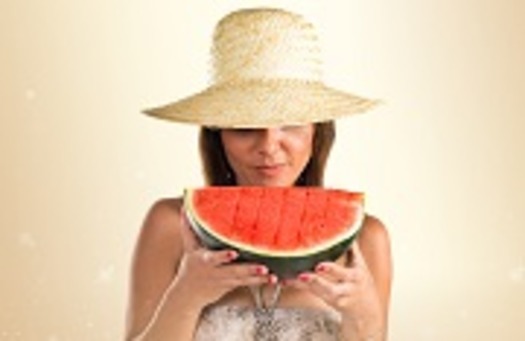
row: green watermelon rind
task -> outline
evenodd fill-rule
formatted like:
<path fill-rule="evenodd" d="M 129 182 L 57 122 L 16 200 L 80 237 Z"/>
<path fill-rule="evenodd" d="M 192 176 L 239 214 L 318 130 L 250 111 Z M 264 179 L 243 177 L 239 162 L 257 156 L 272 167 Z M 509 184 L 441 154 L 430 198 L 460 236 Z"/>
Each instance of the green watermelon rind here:
<path fill-rule="evenodd" d="M 238 261 L 243 262 L 252 262 L 266 265 L 272 273 L 276 274 L 279 278 L 289 278 L 294 277 L 301 272 L 313 270 L 318 263 L 325 261 L 334 261 L 338 258 L 347 250 L 358 234 L 364 221 L 364 210 L 362 205 L 358 205 L 359 211 L 355 223 L 342 233 L 325 242 L 309 248 L 299 249 L 291 251 L 279 251 L 273 250 L 263 247 L 254 246 L 230 240 L 214 232 L 199 216 L 193 207 L 193 190 L 186 189 L 184 195 L 184 212 L 191 228 L 197 235 L 204 246 L 212 250 L 232 249 L 237 251 L 239 255 Z"/>

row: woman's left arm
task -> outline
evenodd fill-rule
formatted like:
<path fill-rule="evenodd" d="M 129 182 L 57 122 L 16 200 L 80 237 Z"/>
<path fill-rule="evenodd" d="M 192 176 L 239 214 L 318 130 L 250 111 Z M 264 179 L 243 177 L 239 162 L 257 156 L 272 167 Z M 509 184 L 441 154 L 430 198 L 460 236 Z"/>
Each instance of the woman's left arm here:
<path fill-rule="evenodd" d="M 309 290 L 340 312 L 342 317 L 341 339 L 345 341 L 383 341 L 387 339 L 388 311 L 390 296 L 392 273 L 392 269 L 389 238 L 385 226 L 376 218 L 367 215 L 366 220 L 357 240 L 352 246 L 347 267 L 331 262 L 324 262 L 319 264 L 314 272 L 303 273 L 292 284 L 296 287 Z"/>

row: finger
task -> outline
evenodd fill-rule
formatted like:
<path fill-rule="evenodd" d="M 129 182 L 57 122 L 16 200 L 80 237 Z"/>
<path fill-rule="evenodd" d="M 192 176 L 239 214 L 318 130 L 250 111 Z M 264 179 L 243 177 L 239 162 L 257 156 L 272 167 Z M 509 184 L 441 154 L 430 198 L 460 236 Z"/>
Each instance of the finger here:
<path fill-rule="evenodd" d="M 275 284 L 276 280 L 272 279 L 276 276 L 272 275 L 267 275 L 263 276 L 251 276 L 246 278 L 234 280 L 232 284 L 233 287 L 246 286 L 256 286 L 266 284 Z"/>
<path fill-rule="evenodd" d="M 272 274 L 268 274 L 266 275 L 252 275 L 247 277 L 235 279 L 233 280 L 232 284 L 234 287 L 245 286 L 263 285 L 264 284 L 274 285 L 278 283 L 278 278 L 276 275 Z"/>
<path fill-rule="evenodd" d="M 234 287 L 250 285 L 271 284 L 275 284 L 278 278 L 274 275 L 269 273 L 269 270 L 263 265 L 249 264 L 251 265 L 241 264 L 231 264 L 226 266 L 214 269 L 213 276 L 216 281 L 224 283 L 229 287 Z"/>
<path fill-rule="evenodd" d="M 322 262 L 317 265 L 314 271 L 316 275 L 323 277 L 326 281 L 337 283 L 345 281 L 353 281 L 355 275 L 351 274 L 348 274 L 342 271 L 349 270 L 349 269 L 338 265 L 338 264 L 330 262 Z M 308 283 L 310 278 L 307 271 L 307 273 L 303 273 L 298 276 L 294 278 L 286 279 L 284 282 L 285 285 L 293 287 L 299 289 L 308 289 L 309 285 Z"/>
<path fill-rule="evenodd" d="M 240 279 L 247 278 L 253 276 L 263 276 L 268 277 L 269 273 L 269 269 L 266 266 L 257 264 L 240 264 L 234 263 L 220 268 L 221 273 L 222 271 L 223 276 L 228 277 L 234 279 Z"/>
<path fill-rule="evenodd" d="M 329 280 L 336 282 L 352 282 L 356 280 L 355 269 L 348 268 L 333 262 L 322 262 L 316 266 L 315 270 L 316 274 L 317 274 Z"/>
<path fill-rule="evenodd" d="M 298 279 L 306 284 L 309 289 L 315 294 L 323 299 L 328 302 L 333 302 L 340 296 L 350 289 L 350 285 L 348 282 L 336 283 L 330 281 L 314 273 L 304 273 L 299 275 Z"/>
<path fill-rule="evenodd" d="M 217 266 L 229 263 L 239 257 L 238 253 L 234 250 L 226 250 L 214 251 L 203 249 L 201 253 L 201 257 L 204 262 L 212 266 Z"/>
<path fill-rule="evenodd" d="M 211 251 L 210 251 L 206 249 L 202 249 L 198 254 L 196 253 L 202 262 L 210 266 L 212 255 Z"/>
<path fill-rule="evenodd" d="M 180 214 L 180 226 L 181 226 L 180 230 L 184 248 L 186 251 L 190 251 L 195 250 L 201 247 L 201 245 L 197 238 L 196 234 L 192 230 L 187 219 L 186 214 L 184 209 L 181 209 Z"/>

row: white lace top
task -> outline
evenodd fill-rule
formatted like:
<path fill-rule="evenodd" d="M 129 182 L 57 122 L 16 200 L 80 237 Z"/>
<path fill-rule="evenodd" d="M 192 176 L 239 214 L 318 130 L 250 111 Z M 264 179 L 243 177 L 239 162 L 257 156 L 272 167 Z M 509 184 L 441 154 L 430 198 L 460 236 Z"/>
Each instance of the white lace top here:
<path fill-rule="evenodd" d="M 304 308 L 276 308 L 269 313 L 250 307 L 230 306 L 219 305 L 221 306 L 211 306 L 204 310 L 199 324 L 196 331 L 195 341 L 281 341 L 338 341 L 340 318 L 336 311 L 328 311 Z"/>

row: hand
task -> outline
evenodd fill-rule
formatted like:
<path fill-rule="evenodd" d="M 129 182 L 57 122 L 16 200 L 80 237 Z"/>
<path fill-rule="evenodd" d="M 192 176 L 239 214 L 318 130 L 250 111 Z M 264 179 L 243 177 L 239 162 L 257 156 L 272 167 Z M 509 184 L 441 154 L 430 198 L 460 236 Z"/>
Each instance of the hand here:
<path fill-rule="evenodd" d="M 333 262 L 325 262 L 318 264 L 314 272 L 302 273 L 295 279 L 286 282 L 287 285 L 300 289 L 310 291 L 342 314 L 343 322 L 343 329 L 353 329 L 346 335 L 371 335 L 384 329 L 383 312 L 378 292 L 373 279 L 357 243 L 355 241 L 352 246 L 352 258 L 349 266 L 345 267 Z"/>
<path fill-rule="evenodd" d="M 196 236 L 188 224 L 184 212 L 181 212 L 181 232 L 184 252 L 181 259 L 176 276 L 171 287 L 176 287 L 186 294 L 182 297 L 192 298 L 192 303 L 201 308 L 220 299 L 223 295 L 239 286 L 243 286 L 258 285 L 266 283 L 276 282 L 276 275 L 270 275 L 268 269 L 263 265 L 243 263 L 241 264 L 231 264 L 238 257 L 238 253 L 233 250 L 212 251 L 205 248 L 199 243 Z"/>

